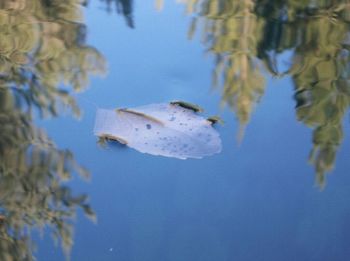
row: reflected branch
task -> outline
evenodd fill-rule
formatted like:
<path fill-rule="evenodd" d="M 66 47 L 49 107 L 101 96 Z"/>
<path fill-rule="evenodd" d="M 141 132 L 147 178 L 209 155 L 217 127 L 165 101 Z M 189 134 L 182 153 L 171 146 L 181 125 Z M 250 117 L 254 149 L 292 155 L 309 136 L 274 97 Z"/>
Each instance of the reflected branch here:
<path fill-rule="evenodd" d="M 292 77 L 295 87 L 296 112 L 299 120 L 313 129 L 313 146 L 310 156 L 310 162 L 314 165 L 317 175 L 317 183 L 322 187 L 325 183 L 325 174 L 331 171 L 334 166 L 337 151 L 342 142 L 343 136 L 343 127 L 342 122 L 349 107 L 349 55 L 350 45 L 349 38 L 350 4 L 346 1 L 320 1 L 316 2 L 308 0 L 298 1 L 269 1 L 265 0 L 257 1 L 248 0 L 240 1 L 216 0 L 181 0 L 186 6 L 187 13 L 195 16 L 192 20 L 189 31 L 190 38 L 201 28 L 203 44 L 208 47 L 208 51 L 215 56 L 215 68 L 213 74 L 213 86 L 222 86 L 222 101 L 230 107 L 236 114 L 241 125 L 248 124 L 254 106 L 262 96 L 265 88 L 262 71 L 263 67 L 271 76 L 283 76 L 288 75 Z M 293 54 L 292 63 L 287 71 L 280 73 L 276 61 L 276 56 L 290 50 Z M 162 1 L 158 1 L 158 5 L 162 7 Z"/>
<path fill-rule="evenodd" d="M 133 9 L 133 1 L 131 0 L 99 0 L 104 3 L 105 3 L 107 12 L 110 13 L 115 9 L 118 14 L 122 14 L 124 17 L 127 24 L 130 28 L 134 28 Z"/>
<path fill-rule="evenodd" d="M 89 176 L 88 172 L 75 161 L 71 152 L 57 149 L 52 141 L 47 136 L 43 130 L 36 128 L 32 121 L 30 114 L 21 111 L 16 105 L 15 97 L 9 91 L 0 90 L 0 197 L 0 214 L 3 218 L 0 227 L 0 260 L 32 260 L 32 243 L 30 239 L 32 229 L 49 227 L 55 239 L 61 241 L 64 250 L 68 254 L 72 244 L 72 220 L 75 216 L 78 207 L 82 208 L 89 217 L 95 219 L 94 214 L 88 204 L 86 195 L 73 195 L 70 188 L 63 183 L 71 178 L 74 172 L 85 178 Z"/>
<path fill-rule="evenodd" d="M 265 89 L 264 78 L 261 71 L 263 66 L 257 56 L 257 44 L 261 38 L 261 29 L 264 25 L 264 20 L 257 17 L 254 13 L 256 2 L 251 0 L 248 0 L 236 2 L 219 0 L 204 0 L 202 1 L 186 1 L 187 9 L 188 13 L 197 13 L 198 17 L 193 18 L 189 33 L 190 37 L 201 27 L 203 44 L 208 47 L 208 51 L 214 55 L 216 63 L 212 78 L 214 87 L 222 86 L 222 103 L 228 105 L 236 114 L 241 126 L 247 125 L 249 121 L 254 107 L 263 94 Z M 242 130 L 240 136 L 244 135 Z"/>
<path fill-rule="evenodd" d="M 317 175 L 317 182 L 322 188 L 325 184 L 325 174 L 331 171 L 334 167 L 337 151 L 342 142 L 343 136 L 343 119 L 349 108 L 349 53 L 348 49 L 349 19 L 348 15 L 350 6 L 346 1 L 337 1 L 330 3 L 321 1 L 318 6 L 312 5 L 310 1 L 302 1 L 297 3 L 291 2 L 273 6 L 270 1 L 269 8 L 260 8 L 259 13 L 270 22 L 269 31 L 276 31 L 279 27 L 280 34 L 265 33 L 264 39 L 260 44 L 261 53 L 268 53 L 269 51 L 282 52 L 286 50 L 293 50 L 293 62 L 290 68 L 283 74 L 292 76 L 295 88 L 296 111 L 298 120 L 313 128 L 313 147 L 311 151 L 309 161 L 314 165 Z M 268 57 L 263 54 L 261 56 Z"/>
<path fill-rule="evenodd" d="M 88 84 L 88 74 L 103 74 L 105 70 L 105 61 L 101 54 L 95 49 L 84 45 L 85 33 L 85 26 L 76 22 L 66 22 L 70 15 L 78 12 L 68 12 L 63 14 L 50 8 L 59 8 L 55 5 L 51 6 L 41 5 L 39 0 L 36 6 L 32 1 L 27 1 L 23 9 L 7 11 L 3 9 L 0 13 L 0 32 L 1 36 L 0 45 L 0 80 L 3 87 L 16 88 L 18 96 L 22 97 L 23 107 L 30 108 L 34 105 L 44 115 L 57 115 L 60 104 L 70 106 L 74 112 L 79 113 L 74 100 L 62 86 L 61 82 L 68 86 L 72 86 L 75 91 L 82 91 Z M 65 17 L 52 22 L 53 17 L 43 17 L 45 13 L 55 13 L 55 17 Z M 37 8 L 32 11 L 32 5 Z M 79 15 L 76 19 L 80 19 Z"/>
<path fill-rule="evenodd" d="M 104 74 L 106 65 L 104 58 L 96 49 L 85 44 L 86 29 L 82 22 L 80 1 L 69 0 L 63 1 L 46 1 L 42 0 L 20 1 L 9 0 L 0 2 L 0 201 L 0 260 L 34 260 L 33 254 L 34 244 L 31 239 L 32 231 L 49 228 L 55 240 L 60 242 L 67 256 L 73 244 L 73 222 L 79 207 L 90 219 L 95 220 L 95 214 L 89 205 L 87 194 L 76 195 L 66 183 L 76 174 L 84 178 L 90 177 L 88 171 L 78 164 L 70 151 L 58 149 L 50 138 L 46 135 L 45 131 L 35 126 L 35 116 L 53 116 L 57 116 L 63 107 L 69 107 L 78 115 L 79 109 L 69 91 L 70 86 L 75 91 L 84 90 L 88 85 L 89 76 L 93 74 Z"/>

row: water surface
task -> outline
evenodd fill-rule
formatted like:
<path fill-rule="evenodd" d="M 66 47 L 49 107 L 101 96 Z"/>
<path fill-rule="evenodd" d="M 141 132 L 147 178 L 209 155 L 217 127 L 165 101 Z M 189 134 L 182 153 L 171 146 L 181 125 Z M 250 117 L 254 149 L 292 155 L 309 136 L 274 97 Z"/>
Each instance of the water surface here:
<path fill-rule="evenodd" d="M 321 1 L 317 5 L 312 1 L 241 1 L 237 2 L 213 0 L 193 1 L 168 1 L 162 6 L 161 1 L 90 1 L 83 6 L 70 1 L 32 1 L 6 1 L 0 4 L 0 71 L 1 170 L 0 175 L 0 260 L 31 260 L 32 254 L 39 260 L 64 260 L 68 256 L 73 260 L 309 260 L 347 260 L 349 253 L 350 182 L 349 171 L 349 115 L 350 89 L 348 80 L 349 8 L 345 1 Z M 184 100 L 199 104 L 210 114 L 219 114 L 226 124 L 218 127 L 223 143 L 223 153 L 199 160 L 181 160 L 152 156 L 119 146 L 99 147 L 92 132 L 97 105 L 102 108 L 130 107 L 173 100 Z M 53 233 L 58 241 L 57 247 L 52 239 Z M 33 242 L 38 250 L 31 252 Z"/>

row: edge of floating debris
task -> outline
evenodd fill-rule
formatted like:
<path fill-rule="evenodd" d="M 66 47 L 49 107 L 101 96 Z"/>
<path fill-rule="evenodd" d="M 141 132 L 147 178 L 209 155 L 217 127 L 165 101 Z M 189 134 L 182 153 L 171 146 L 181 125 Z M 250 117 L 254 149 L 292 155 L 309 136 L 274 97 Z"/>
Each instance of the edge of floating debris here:
<path fill-rule="evenodd" d="M 136 111 L 124 108 L 120 109 L 116 109 L 117 113 L 123 112 L 121 113 L 127 113 L 134 114 L 134 115 L 149 119 L 150 120 L 163 126 L 164 126 L 164 123 L 156 118 L 154 117 L 141 112 Z"/>

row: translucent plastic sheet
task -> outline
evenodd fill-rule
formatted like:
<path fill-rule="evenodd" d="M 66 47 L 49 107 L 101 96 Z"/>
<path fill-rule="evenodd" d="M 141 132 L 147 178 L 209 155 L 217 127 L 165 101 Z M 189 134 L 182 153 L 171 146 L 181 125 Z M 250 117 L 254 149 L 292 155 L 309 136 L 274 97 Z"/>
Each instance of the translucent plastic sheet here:
<path fill-rule="evenodd" d="M 210 122 L 193 111 L 176 105 L 164 103 L 160 104 L 153 104 L 122 110 L 112 110 L 98 109 L 95 123 L 94 134 L 100 137 L 114 137 L 115 139 L 125 141 L 126 145 L 143 153 L 148 153 L 154 155 L 158 155 L 182 159 L 193 158 L 200 158 L 221 152 L 221 140 L 218 133 L 213 127 Z"/>

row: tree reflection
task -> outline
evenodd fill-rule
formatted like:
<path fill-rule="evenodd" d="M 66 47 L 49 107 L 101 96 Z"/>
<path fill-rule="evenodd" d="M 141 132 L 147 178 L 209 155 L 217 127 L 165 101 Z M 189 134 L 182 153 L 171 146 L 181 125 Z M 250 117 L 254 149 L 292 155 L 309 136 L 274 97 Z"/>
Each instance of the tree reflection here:
<path fill-rule="evenodd" d="M 209 52 L 214 53 L 216 64 L 213 73 L 213 86 L 217 87 L 222 85 L 222 103 L 227 105 L 235 112 L 242 127 L 249 122 L 254 105 L 259 101 L 265 90 L 264 78 L 261 71 L 262 65 L 257 56 L 257 51 L 256 47 L 262 36 L 261 31 L 264 25 L 264 20 L 259 18 L 254 14 L 255 2 L 249 0 L 233 2 L 233 1 L 207 0 L 209 1 L 194 1 L 188 2 L 187 8 L 188 12 L 196 12 L 200 14 L 199 18 L 194 18 L 191 25 L 190 36 L 193 34 L 196 27 L 200 26 L 202 33 L 202 41 L 208 48 Z"/>
<path fill-rule="evenodd" d="M 349 64 L 349 38 L 349 4 L 345 1 L 320 1 L 316 7 L 310 0 L 299 2 L 289 2 L 279 6 L 271 6 L 270 11 L 262 10 L 261 14 L 267 21 L 274 17 L 275 31 L 278 26 L 283 33 L 268 37 L 266 33 L 263 43 L 267 48 L 263 48 L 265 53 L 270 49 L 279 52 L 292 48 L 294 52 L 293 63 L 287 73 L 293 78 L 295 89 L 296 109 L 298 120 L 313 128 L 313 146 L 310 156 L 310 161 L 315 167 L 317 174 L 317 182 L 323 187 L 325 183 L 325 174 L 333 168 L 337 150 L 342 141 L 343 135 L 343 122 L 344 116 L 350 105 Z M 281 18 L 284 10 L 285 18 Z M 280 15 L 276 16 L 279 10 Z"/>
<path fill-rule="evenodd" d="M 78 21 L 82 20 L 79 1 L 9 0 L 0 2 L 0 260 L 33 260 L 31 238 L 32 229 L 49 227 L 54 238 L 60 242 L 67 253 L 72 245 L 72 222 L 78 208 L 82 208 L 87 216 L 94 219 L 94 214 L 87 201 L 87 195 L 74 195 L 69 187 L 63 183 L 75 173 L 83 177 L 88 177 L 88 172 L 76 162 L 70 151 L 57 149 L 44 130 L 37 128 L 34 123 L 33 115 L 56 116 L 63 106 L 68 106 L 78 115 L 79 110 L 74 100 L 64 86 L 72 86 L 75 91 L 82 90 L 88 85 L 88 75 L 104 73 L 105 61 L 96 49 L 85 45 L 85 26 Z"/>
<path fill-rule="evenodd" d="M 129 27 L 134 28 L 133 9 L 133 1 L 131 0 L 100 0 L 100 1 L 105 3 L 106 5 L 106 9 L 109 13 L 113 11 L 114 9 L 116 10 L 118 14 L 122 14 L 124 17 L 126 22 Z"/>
<path fill-rule="evenodd" d="M 313 148 L 310 155 L 310 161 L 316 168 L 318 185 L 324 186 L 325 180 L 325 173 L 329 172 L 334 165 L 337 150 L 342 141 L 343 133 L 342 121 L 349 106 L 349 23 L 350 4 L 346 1 L 271 1 L 263 0 L 259 1 L 247 0 L 238 1 L 222 0 L 184 0 L 189 14 L 195 13 L 190 29 L 190 36 L 196 31 L 197 27 L 201 27 L 203 43 L 208 47 L 209 52 L 214 54 L 216 63 L 213 75 L 214 84 L 222 86 L 223 103 L 227 104 L 235 111 L 241 125 L 248 123 L 254 106 L 263 95 L 265 86 L 263 82 L 262 67 L 272 76 L 290 75 L 293 79 L 295 87 L 296 112 L 299 120 L 314 129 L 313 134 Z M 276 55 L 288 50 L 293 52 L 293 63 L 289 70 L 279 74 L 276 63 Z"/>

